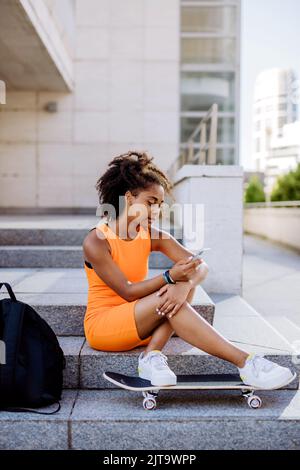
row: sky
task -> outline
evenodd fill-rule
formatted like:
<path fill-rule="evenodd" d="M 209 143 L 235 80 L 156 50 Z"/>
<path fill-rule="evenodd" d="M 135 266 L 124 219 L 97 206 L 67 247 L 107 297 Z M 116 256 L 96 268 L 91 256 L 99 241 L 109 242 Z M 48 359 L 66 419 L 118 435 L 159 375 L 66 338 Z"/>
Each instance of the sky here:
<path fill-rule="evenodd" d="M 251 158 L 252 148 L 252 111 L 255 81 L 256 77 L 262 70 L 274 67 L 293 68 L 300 80 L 300 0 L 242 0 L 241 19 L 241 96 L 240 163 L 246 170 L 255 169 Z"/>

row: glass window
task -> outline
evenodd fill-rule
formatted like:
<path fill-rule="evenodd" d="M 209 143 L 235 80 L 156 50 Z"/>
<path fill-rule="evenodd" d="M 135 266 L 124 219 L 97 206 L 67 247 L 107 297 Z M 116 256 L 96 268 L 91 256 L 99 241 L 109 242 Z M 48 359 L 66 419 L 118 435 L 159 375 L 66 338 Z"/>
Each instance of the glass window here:
<path fill-rule="evenodd" d="M 297 117 L 298 113 L 298 105 L 297 104 L 293 104 L 293 107 L 292 107 L 294 115 L 296 115 Z"/>
<path fill-rule="evenodd" d="M 235 164 L 235 149 L 233 148 L 221 148 L 223 147 L 216 149 L 216 164 L 220 164 L 231 165 Z M 186 153 L 186 148 L 182 148 Z M 206 154 L 206 157 L 208 157 L 208 154 Z M 197 164 L 199 163 L 194 163 Z"/>
<path fill-rule="evenodd" d="M 218 118 L 217 142 L 220 143 L 233 144 L 235 141 L 235 119 L 233 118 Z M 210 124 L 208 127 L 208 132 L 209 130 Z"/>
<path fill-rule="evenodd" d="M 219 111 L 234 112 L 235 94 L 234 73 L 228 72 L 213 73 L 207 72 L 181 72 L 181 107 L 182 111 L 202 111 L 207 112 L 213 103 L 217 103 Z"/>
<path fill-rule="evenodd" d="M 181 38 L 181 57 L 182 63 L 203 63 L 201 64 L 220 63 L 229 65 L 233 65 L 235 60 L 235 39 L 223 38 Z"/>
<path fill-rule="evenodd" d="M 181 11 L 181 32 L 200 32 L 223 33 L 227 33 L 234 34 L 236 29 L 236 8 L 228 6 L 213 6 L 209 7 L 195 6 L 182 6 Z"/>
<path fill-rule="evenodd" d="M 286 123 L 287 125 L 287 117 L 285 116 L 280 116 L 278 119 L 278 128 L 282 128 Z"/>
<path fill-rule="evenodd" d="M 234 118 L 220 118 L 219 116 L 218 120 L 217 141 L 219 143 L 233 144 L 235 141 L 235 122 Z M 198 118 L 182 117 L 181 120 L 181 142 L 186 143 L 188 139 L 200 122 L 201 118 L 199 116 Z M 209 137 L 210 122 L 209 120 L 207 127 L 207 136 Z"/>
<path fill-rule="evenodd" d="M 278 108 L 280 111 L 286 111 L 287 109 L 287 103 L 279 103 Z"/>
<path fill-rule="evenodd" d="M 219 148 L 221 149 L 217 149 L 216 164 L 231 165 L 235 164 L 235 152 L 234 148 Z"/>

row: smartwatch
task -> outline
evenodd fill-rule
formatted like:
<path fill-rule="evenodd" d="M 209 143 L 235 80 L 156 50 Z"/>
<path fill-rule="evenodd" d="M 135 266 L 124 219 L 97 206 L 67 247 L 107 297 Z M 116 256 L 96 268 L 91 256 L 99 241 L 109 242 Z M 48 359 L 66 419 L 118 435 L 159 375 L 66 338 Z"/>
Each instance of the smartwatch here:
<path fill-rule="evenodd" d="M 163 276 L 165 280 L 168 284 L 176 284 L 176 281 L 173 280 L 169 272 L 169 270 L 166 270 L 163 274 Z"/>

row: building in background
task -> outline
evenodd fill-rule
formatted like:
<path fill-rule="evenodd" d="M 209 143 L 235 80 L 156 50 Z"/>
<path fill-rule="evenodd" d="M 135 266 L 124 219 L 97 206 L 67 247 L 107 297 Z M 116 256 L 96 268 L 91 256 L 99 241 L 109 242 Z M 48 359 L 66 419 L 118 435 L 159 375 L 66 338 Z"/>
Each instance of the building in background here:
<path fill-rule="evenodd" d="M 255 161 L 255 166 L 257 171 L 263 171 L 265 174 L 265 189 L 267 194 L 269 194 L 278 175 L 285 173 L 294 168 L 299 160 L 299 154 L 298 150 L 299 140 L 297 133 L 299 130 L 298 124 L 294 124 L 298 116 L 298 107 L 295 101 L 295 86 L 297 82 L 295 73 L 291 70 L 287 70 L 275 68 L 264 71 L 258 76 L 255 87 L 254 98 L 254 111 L 253 115 L 254 123 L 254 152 L 253 157 Z"/>
<path fill-rule="evenodd" d="M 300 121 L 296 121 L 290 124 L 287 124 L 283 127 L 281 135 L 272 139 L 270 147 L 267 152 L 267 160 L 268 162 L 266 172 L 266 176 L 267 180 L 266 185 L 266 192 L 270 194 L 278 176 L 287 173 L 291 170 L 294 170 L 300 161 Z"/>
<path fill-rule="evenodd" d="M 179 154 L 181 144 L 213 103 L 218 103 L 220 112 L 218 134 L 218 163 L 231 164 L 238 162 L 239 74 L 240 0 L 209 1 L 159 0 L 18 0 L 11 2 L 0 0 L 0 80 L 4 81 L 7 87 L 6 104 L 0 106 L 0 207 L 5 208 L 94 208 L 97 204 L 96 181 L 113 157 L 133 148 L 148 150 L 163 169 L 167 170 Z"/>
<path fill-rule="evenodd" d="M 185 147 L 188 138 L 212 104 L 217 102 L 219 111 L 218 117 L 217 156 L 217 163 L 228 164 L 238 164 L 239 160 L 238 144 L 240 104 L 239 88 L 240 78 L 240 1 L 225 1 L 220 2 L 210 1 L 181 1 L 181 62 L 180 66 L 181 100 L 180 116 L 181 120 L 181 148 Z"/>

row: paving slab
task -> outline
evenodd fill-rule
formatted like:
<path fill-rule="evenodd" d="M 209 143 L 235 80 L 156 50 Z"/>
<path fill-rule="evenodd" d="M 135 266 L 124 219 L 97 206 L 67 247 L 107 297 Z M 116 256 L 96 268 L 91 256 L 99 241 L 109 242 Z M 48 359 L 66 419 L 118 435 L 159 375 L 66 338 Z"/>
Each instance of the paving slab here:
<path fill-rule="evenodd" d="M 67 449 L 82 450 L 218 450 L 237 450 L 250 449 L 273 450 L 277 449 L 296 450 L 300 449 L 300 391 L 285 390 L 260 392 L 263 403 L 262 408 L 255 410 L 248 407 L 243 397 L 236 391 L 174 391 L 160 390 L 157 400 L 157 409 L 149 411 L 142 408 L 142 394 L 123 390 L 73 390 L 65 390 L 62 395 L 61 410 L 56 414 L 47 416 L 27 413 L 0 412 L 0 450 L 63 450 Z M 38 409 L 42 411 L 51 411 L 52 406 Z"/>
<path fill-rule="evenodd" d="M 77 391 L 73 390 L 64 390 L 62 395 L 61 406 L 61 410 L 57 413 L 49 416 L 23 412 L 19 413 L 3 411 L 0 412 L 0 450 L 29 450 L 33 449 L 46 450 L 65 450 L 69 448 L 69 443 L 68 424 L 75 401 Z M 50 411 L 55 409 L 57 405 L 50 405 L 49 407 L 39 408 L 38 411 Z"/>
<path fill-rule="evenodd" d="M 142 394 L 120 390 L 104 390 L 100 391 L 80 391 L 72 414 L 71 427 L 72 449 L 102 449 L 106 450 L 145 449 L 165 450 L 174 449 L 178 450 L 231 449 L 300 449 L 300 391 L 283 391 L 261 392 L 260 395 L 263 400 L 263 407 L 256 410 L 249 408 L 243 398 L 237 393 L 230 391 L 160 391 L 157 401 L 157 409 L 149 411 L 142 408 Z"/>

